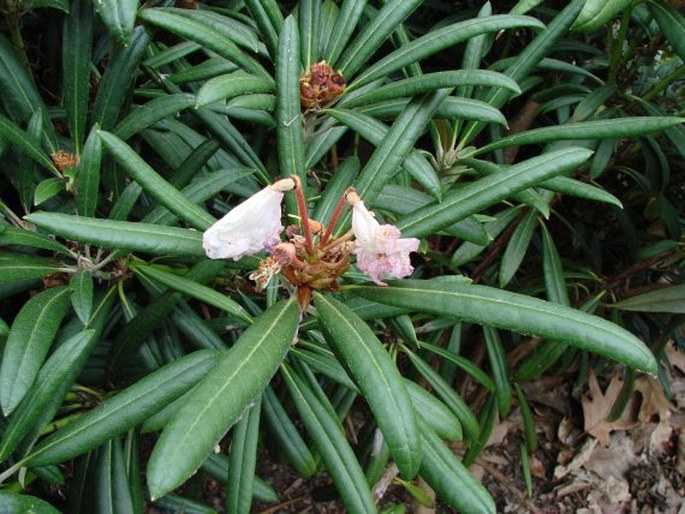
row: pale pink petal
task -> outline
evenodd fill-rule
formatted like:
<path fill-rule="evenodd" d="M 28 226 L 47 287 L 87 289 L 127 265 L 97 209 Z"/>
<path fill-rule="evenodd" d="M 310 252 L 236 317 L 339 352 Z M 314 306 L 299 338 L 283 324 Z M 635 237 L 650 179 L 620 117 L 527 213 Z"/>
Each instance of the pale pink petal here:
<path fill-rule="evenodd" d="M 373 214 L 367 210 L 362 200 L 358 200 L 353 205 L 352 227 L 356 238 L 354 252 L 357 258 L 357 265 L 362 272 L 366 274 L 377 284 L 384 285 L 382 278 L 402 278 L 410 275 L 413 271 L 409 254 L 418 250 L 419 240 L 415 238 L 400 238 L 400 232 L 398 228 L 392 225 L 380 225 Z"/>

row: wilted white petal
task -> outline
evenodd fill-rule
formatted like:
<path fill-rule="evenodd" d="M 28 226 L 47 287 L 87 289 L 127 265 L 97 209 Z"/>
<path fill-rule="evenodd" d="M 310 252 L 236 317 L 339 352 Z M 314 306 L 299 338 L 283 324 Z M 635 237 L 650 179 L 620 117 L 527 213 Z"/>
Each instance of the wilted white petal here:
<path fill-rule="evenodd" d="M 398 228 L 389 224 L 381 225 L 375 218 L 374 214 L 367 209 L 364 204 L 355 194 L 351 201 L 353 210 L 352 217 L 352 228 L 356 239 L 354 252 L 357 258 L 357 267 L 379 285 L 386 285 L 382 282 L 382 278 L 402 278 L 410 275 L 413 270 L 410 261 L 409 253 L 418 250 L 419 240 L 415 238 L 400 238 L 400 232 Z"/>
<path fill-rule="evenodd" d="M 230 258 L 237 260 L 247 255 L 251 255 L 273 247 L 281 241 L 279 235 L 283 228 L 281 224 L 281 205 L 284 193 L 270 185 L 235 207 L 203 233 L 203 247 L 207 256 L 211 259 L 226 259 Z"/>

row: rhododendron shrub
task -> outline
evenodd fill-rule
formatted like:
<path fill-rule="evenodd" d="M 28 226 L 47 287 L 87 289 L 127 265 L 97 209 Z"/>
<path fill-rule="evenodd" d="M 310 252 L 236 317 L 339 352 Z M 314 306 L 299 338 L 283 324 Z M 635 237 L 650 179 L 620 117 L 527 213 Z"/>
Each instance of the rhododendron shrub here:
<path fill-rule="evenodd" d="M 668 2 L 610 2 L 519 2 L 507 12 L 509 2 L 329 1 L 161 2 L 54 0 L 47 2 L 6 2 L 0 38 L 0 348 L 0 512 L 214 512 L 204 493 L 214 490 L 230 514 L 258 511 L 320 509 L 361 514 L 402 511 L 403 503 L 438 501 L 467 513 L 489 513 L 517 506 L 496 502 L 468 469 L 487 443 L 496 420 L 522 419 L 526 431 L 510 431 L 533 457 L 539 445 L 524 385 L 546 373 L 580 385 L 591 366 L 626 374 L 624 400 L 637 372 L 664 377 L 664 349 L 682 313 L 682 223 L 681 202 L 682 122 L 682 14 Z M 283 492 L 270 472 L 288 467 L 300 476 L 303 490 Z M 306 479 L 316 475 L 316 483 L 333 484 L 324 507 Z"/>

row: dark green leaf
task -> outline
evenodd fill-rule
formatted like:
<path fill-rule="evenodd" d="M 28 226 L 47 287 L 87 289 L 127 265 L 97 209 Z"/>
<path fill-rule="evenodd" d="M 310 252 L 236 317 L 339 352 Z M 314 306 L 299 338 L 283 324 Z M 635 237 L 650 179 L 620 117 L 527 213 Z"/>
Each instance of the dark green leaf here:
<path fill-rule="evenodd" d="M 685 285 L 681 284 L 657 289 L 628 298 L 609 305 L 610 307 L 622 310 L 646 312 L 685 313 Z"/>
<path fill-rule="evenodd" d="M 294 18 L 290 16 L 285 21 L 280 35 L 276 65 L 277 91 L 277 109 L 276 118 L 277 126 L 278 152 L 280 172 L 283 176 L 297 175 L 304 180 L 306 171 L 304 167 L 304 147 L 303 122 L 300 112 L 300 87 L 299 83 L 300 73 L 299 38 L 297 26 Z"/>
<path fill-rule="evenodd" d="M 277 369 L 293 339 L 297 326 L 299 315 L 297 302 L 293 299 L 275 305 L 259 317 L 242 335 L 239 340 L 221 359 L 214 368 L 193 391 L 187 402 L 169 421 L 154 449 L 148 465 L 148 483 L 152 499 L 161 497 L 189 477 L 203 462 L 224 434 L 239 418 L 254 399 L 262 392 Z"/>
<path fill-rule="evenodd" d="M 59 263 L 48 259 L 7 252 L 0 252 L 0 284 L 5 284 L 33 279 L 38 279 L 57 272 L 60 267 Z"/>
<path fill-rule="evenodd" d="M 315 444 L 338 490 L 349 513 L 354 514 L 368 514 L 376 510 L 362 470 L 350 446 L 345 437 L 338 419 L 330 413 L 330 404 L 326 405 L 321 403 L 327 399 L 322 399 L 301 379 L 288 367 L 282 365 L 281 369 L 296 407 L 304 425 Z"/>
<path fill-rule="evenodd" d="M 380 429 L 383 433 L 397 466 L 405 477 L 410 478 L 416 474 L 420 465 L 420 450 L 414 409 L 398 370 L 387 352 L 368 326 L 351 309 L 331 298 L 317 293 L 315 299 L 319 316 L 327 331 L 331 336 L 331 342 L 351 373 L 352 377 L 369 404 Z"/>
<path fill-rule="evenodd" d="M 84 325 L 87 325 L 91 315 L 93 303 L 93 276 L 91 272 L 86 270 L 80 270 L 73 274 L 70 280 L 69 285 L 71 292 L 71 303 L 73 308 L 77 315 Z"/>
<path fill-rule="evenodd" d="M 9 415 L 24 397 L 33 384 L 53 341 L 54 337 L 69 306 L 69 288 L 60 286 L 39 293 L 24 304 L 13 323 L 5 345 L 0 373 L 0 401 L 4 415 Z"/>
<path fill-rule="evenodd" d="M 397 225 L 404 234 L 414 236 L 425 235 L 482 210 L 514 193 L 535 185 L 551 177 L 576 168 L 585 162 L 592 155 L 589 150 L 578 148 L 568 148 L 554 151 L 530 159 L 511 167 L 508 172 L 483 178 L 447 194 L 441 203 L 428 205 L 401 219 Z"/>
<path fill-rule="evenodd" d="M 91 244 L 107 248 L 146 252 L 157 254 L 205 256 L 202 247 L 202 233 L 195 231 L 172 227 L 167 227 L 151 224 L 109 220 L 57 213 L 37 212 L 26 217 L 26 219 L 50 233 L 84 243 Z"/>
<path fill-rule="evenodd" d="M 358 295 L 391 305 L 472 321 L 522 333 L 530 333 L 558 340 L 585 350 L 591 351 L 652 374 L 656 373 L 656 362 L 650 350 L 638 339 L 628 331 L 601 318 L 557 304 L 518 294 L 484 286 L 456 282 L 408 280 L 394 283 L 393 287 L 349 286 L 345 288 Z"/>
<path fill-rule="evenodd" d="M 101 131 L 99 135 L 104 145 L 117 161 L 149 194 L 174 213 L 197 229 L 205 230 L 217 220 L 196 204 L 188 200 L 186 196 L 171 185 L 153 169 L 128 145 L 112 134 Z"/>
<path fill-rule="evenodd" d="M 217 353 L 209 350 L 201 350 L 168 364 L 145 377 L 126 389 L 111 397 L 94 409 L 78 418 L 43 441 L 27 458 L 31 465 L 37 466 L 54 463 L 59 463 L 91 450 L 106 441 L 136 426 L 190 389 L 216 365 Z"/>
<path fill-rule="evenodd" d="M 59 514 L 60 511 L 55 508 L 48 503 L 42 500 L 32 496 L 22 495 L 5 490 L 0 490 L 0 511 L 4 514 Z"/>
<path fill-rule="evenodd" d="M 95 6 L 97 11 L 110 33 L 124 45 L 129 45 L 133 31 L 136 15 L 138 8 L 138 0 L 109 0 L 95 2 Z"/>
<path fill-rule="evenodd" d="M 41 181 L 36 187 L 34 194 L 34 200 L 33 202 L 36 206 L 41 204 L 65 190 L 65 182 L 60 178 L 53 177 Z"/>

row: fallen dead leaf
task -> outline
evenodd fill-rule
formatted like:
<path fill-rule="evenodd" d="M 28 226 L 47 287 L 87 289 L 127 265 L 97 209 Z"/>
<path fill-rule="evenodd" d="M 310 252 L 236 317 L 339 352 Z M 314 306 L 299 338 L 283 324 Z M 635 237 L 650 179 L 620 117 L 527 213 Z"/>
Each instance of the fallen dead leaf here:
<path fill-rule="evenodd" d="M 611 432 L 615 430 L 625 430 L 633 426 L 635 422 L 630 413 L 632 409 L 626 408 L 620 418 L 614 421 L 607 421 L 608 416 L 621 391 L 622 381 L 618 374 L 613 376 L 605 392 L 601 390 L 594 371 L 590 371 L 588 379 L 589 396 L 584 396 L 581 400 L 584 417 L 584 431 L 593 436 L 603 445 L 609 445 Z"/>
<path fill-rule="evenodd" d="M 592 438 L 588 438 L 581 448 L 576 453 L 572 460 L 567 465 L 554 467 L 554 477 L 558 479 L 562 478 L 571 472 L 580 468 L 589 460 L 595 447 L 599 441 Z"/>
<path fill-rule="evenodd" d="M 685 352 L 679 350 L 673 341 L 670 341 L 664 350 L 665 353 L 672 366 L 678 368 L 681 372 L 685 373 Z"/>
<path fill-rule="evenodd" d="M 638 415 L 638 419 L 643 422 L 657 421 L 655 417 L 662 421 L 668 420 L 671 416 L 672 405 L 666 397 L 662 385 L 657 379 L 646 376 L 641 376 L 635 382 L 635 391 L 640 392 L 642 396 L 642 401 Z"/>
<path fill-rule="evenodd" d="M 650 455 L 660 456 L 663 455 L 671 449 L 671 440 L 674 430 L 668 419 L 658 423 L 650 435 L 648 446 Z"/>
<path fill-rule="evenodd" d="M 612 477 L 622 477 L 633 466 L 637 459 L 635 445 L 632 439 L 623 433 L 612 435 L 610 447 L 596 446 L 587 460 L 583 465 L 586 470 L 591 471 L 604 480 L 607 480 Z"/>
<path fill-rule="evenodd" d="M 533 455 L 529 457 L 529 465 L 532 476 L 541 479 L 546 479 L 546 473 L 544 464 L 536 457 Z"/>

